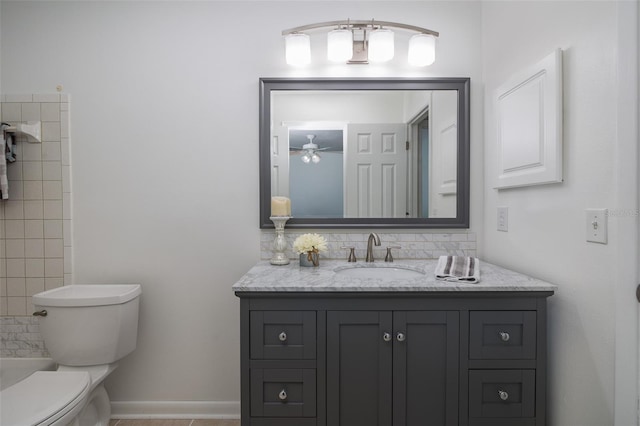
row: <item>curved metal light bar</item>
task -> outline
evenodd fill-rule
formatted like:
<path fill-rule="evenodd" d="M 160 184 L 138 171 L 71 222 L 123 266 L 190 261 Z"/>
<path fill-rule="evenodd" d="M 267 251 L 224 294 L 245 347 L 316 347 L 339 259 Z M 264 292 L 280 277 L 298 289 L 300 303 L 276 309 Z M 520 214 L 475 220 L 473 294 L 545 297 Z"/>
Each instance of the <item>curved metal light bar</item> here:
<path fill-rule="evenodd" d="M 435 31 L 421 27 L 400 23 L 388 21 L 366 20 L 345 20 L 341 21 L 330 21 L 305 25 L 281 31 L 283 36 L 290 34 L 316 29 L 330 27 L 348 27 L 364 29 L 368 27 L 387 27 L 398 28 L 431 35 L 435 37 L 439 37 L 439 33 Z"/>
<path fill-rule="evenodd" d="M 343 62 L 348 55 L 347 64 L 368 64 L 369 60 L 377 62 L 385 62 L 393 58 L 393 33 L 388 28 L 397 28 L 418 33 L 409 42 L 409 64 L 416 66 L 423 66 L 430 65 L 435 59 L 435 39 L 440 36 L 438 32 L 422 27 L 389 21 L 363 20 L 349 20 L 320 22 L 283 30 L 282 34 L 285 38 L 287 63 L 291 65 L 307 65 L 310 60 L 310 41 L 308 35 L 304 32 L 324 28 L 332 28 L 328 35 L 328 59 L 333 62 Z M 335 34 L 346 30 L 352 33 L 350 40 L 342 34 Z"/>

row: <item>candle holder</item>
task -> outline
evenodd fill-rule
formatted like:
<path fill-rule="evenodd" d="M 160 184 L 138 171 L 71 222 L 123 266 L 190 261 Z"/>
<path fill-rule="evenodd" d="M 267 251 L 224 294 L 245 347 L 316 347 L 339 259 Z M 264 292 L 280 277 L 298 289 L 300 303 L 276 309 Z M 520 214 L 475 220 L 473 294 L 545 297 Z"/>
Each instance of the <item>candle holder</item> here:
<path fill-rule="evenodd" d="M 287 248 L 287 244 L 284 235 L 284 229 L 286 222 L 292 217 L 288 216 L 271 216 L 270 219 L 275 225 L 275 231 L 276 235 L 273 244 L 273 250 L 274 254 L 270 261 L 271 264 L 276 265 L 286 265 L 290 263 L 290 260 L 285 253 Z"/>

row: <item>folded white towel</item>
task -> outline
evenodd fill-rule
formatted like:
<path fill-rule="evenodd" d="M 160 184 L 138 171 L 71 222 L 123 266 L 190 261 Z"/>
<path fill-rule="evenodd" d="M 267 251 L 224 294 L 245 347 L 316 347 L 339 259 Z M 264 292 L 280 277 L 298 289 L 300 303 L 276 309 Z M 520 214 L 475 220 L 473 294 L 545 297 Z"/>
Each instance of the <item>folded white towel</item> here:
<path fill-rule="evenodd" d="M 480 278 L 480 263 L 478 259 L 474 257 L 452 256 L 440 256 L 436 268 L 435 273 L 436 279 L 448 281 L 475 283 L 479 282 Z"/>

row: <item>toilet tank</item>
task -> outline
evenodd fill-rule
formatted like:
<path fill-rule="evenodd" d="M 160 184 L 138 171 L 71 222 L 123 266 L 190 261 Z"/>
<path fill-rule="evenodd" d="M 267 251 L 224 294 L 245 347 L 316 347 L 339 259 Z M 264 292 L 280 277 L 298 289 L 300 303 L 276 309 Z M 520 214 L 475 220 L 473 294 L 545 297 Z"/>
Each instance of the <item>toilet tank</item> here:
<path fill-rule="evenodd" d="M 41 334 L 52 359 L 61 365 L 76 366 L 96 365 L 113 363 L 130 353 L 136 348 L 138 323 L 139 297 L 141 293 L 141 286 L 137 284 L 98 284 L 94 285 L 70 285 L 39 293 L 32 297 L 36 312 L 45 310 L 46 314 L 42 313 L 39 321 Z"/>

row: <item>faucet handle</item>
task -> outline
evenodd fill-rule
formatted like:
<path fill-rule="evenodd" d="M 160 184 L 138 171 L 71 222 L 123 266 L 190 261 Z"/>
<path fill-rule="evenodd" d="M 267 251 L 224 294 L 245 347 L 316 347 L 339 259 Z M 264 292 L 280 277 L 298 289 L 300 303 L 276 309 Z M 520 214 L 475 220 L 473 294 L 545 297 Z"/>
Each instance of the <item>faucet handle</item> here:
<path fill-rule="evenodd" d="M 351 246 L 343 246 L 340 248 L 345 249 L 349 249 L 350 251 L 348 257 L 348 262 L 352 263 L 357 261 L 355 254 L 355 247 Z"/>
<path fill-rule="evenodd" d="M 401 249 L 401 247 L 399 246 L 388 246 L 387 249 L 386 257 L 385 258 L 385 262 L 394 262 L 393 257 L 391 253 L 391 249 Z"/>

